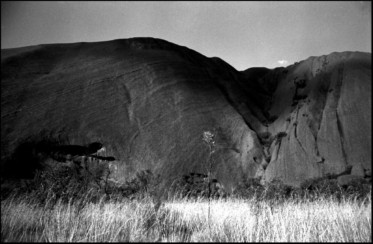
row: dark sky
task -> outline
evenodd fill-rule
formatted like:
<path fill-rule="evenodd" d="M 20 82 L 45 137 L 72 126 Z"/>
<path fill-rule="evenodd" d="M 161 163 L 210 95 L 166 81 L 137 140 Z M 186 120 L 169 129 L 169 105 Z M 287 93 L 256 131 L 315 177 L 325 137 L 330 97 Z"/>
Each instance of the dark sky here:
<path fill-rule="evenodd" d="M 358 51 L 371 52 L 372 32 L 371 2 L 283 2 L 144 2 L 5 2 L 1 1 L 1 48 L 10 48 L 40 44 L 103 41 L 115 39 L 137 37 L 156 37 L 193 49 L 209 57 L 216 56 L 223 59 L 239 70 L 262 66 L 270 68 L 289 65 L 312 56 L 324 55 L 336 51 Z"/>

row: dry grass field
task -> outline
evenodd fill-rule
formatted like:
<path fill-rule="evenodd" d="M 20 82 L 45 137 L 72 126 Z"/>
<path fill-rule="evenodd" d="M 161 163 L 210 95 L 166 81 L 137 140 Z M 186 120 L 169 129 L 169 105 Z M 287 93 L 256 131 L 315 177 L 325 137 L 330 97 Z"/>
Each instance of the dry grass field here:
<path fill-rule="evenodd" d="M 1 201 L 1 242 L 8 242 L 125 242 L 145 242 L 149 241 L 176 242 L 287 242 L 372 242 L 372 226 L 371 195 L 362 202 L 355 199 L 343 199 L 339 201 L 333 198 L 322 198 L 312 201 L 307 200 L 299 201 L 290 199 L 278 204 L 272 204 L 267 201 L 257 201 L 253 199 L 242 199 L 232 198 L 217 200 L 195 199 L 173 199 L 163 202 L 158 209 L 154 208 L 154 203 L 150 197 L 146 197 L 141 200 L 111 201 L 100 201 L 96 203 L 88 203 L 83 199 L 78 202 L 64 203 L 60 201 L 52 203 L 47 201 L 42 205 L 31 198 L 11 196 Z M 207 212 L 210 203 L 210 218 Z"/>

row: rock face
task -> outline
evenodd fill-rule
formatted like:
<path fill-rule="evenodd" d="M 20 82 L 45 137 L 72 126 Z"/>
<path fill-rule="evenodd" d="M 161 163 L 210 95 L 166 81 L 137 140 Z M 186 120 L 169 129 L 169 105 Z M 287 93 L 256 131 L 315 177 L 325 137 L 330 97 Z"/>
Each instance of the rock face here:
<path fill-rule="evenodd" d="M 354 175 L 342 175 L 337 178 L 337 183 L 341 186 L 347 186 L 353 183 L 354 182 L 355 182 L 362 179 L 361 177 Z"/>
<path fill-rule="evenodd" d="M 265 151 L 269 155 L 270 163 L 266 170 L 264 180 L 269 181 L 275 178 L 279 178 L 288 184 L 297 185 L 304 179 L 321 177 L 327 174 L 335 175 L 345 171 L 348 166 L 362 165 L 361 171 L 371 168 L 371 55 L 357 52 L 346 52 L 344 53 L 333 53 L 327 56 L 311 57 L 306 60 L 283 69 L 278 69 L 256 79 L 264 84 L 274 79 L 266 77 L 269 75 L 274 76 L 273 72 L 278 74 L 276 85 L 271 97 L 271 103 L 267 109 L 269 116 L 276 119 L 264 128 L 259 125 L 255 130 L 272 136 L 281 134 L 286 135 L 279 140 L 274 140 Z"/>
<path fill-rule="evenodd" d="M 273 142 L 268 150 L 271 155 L 270 163 L 266 170 L 264 179 L 268 181 L 278 178 L 291 185 L 298 185 L 303 179 L 320 177 L 329 174 L 338 174 L 345 171 L 347 167 L 361 165 L 362 170 L 371 168 L 371 55 L 357 52 L 346 52 L 344 53 L 333 53 L 327 56 L 313 57 L 282 70 L 278 70 L 279 77 L 276 90 L 272 93 L 271 104 L 268 109 L 268 113 L 277 119 L 264 129 L 272 135 L 283 132 L 287 134 L 278 142 Z M 255 131 L 261 131 L 260 127 Z"/>
<path fill-rule="evenodd" d="M 304 180 L 329 174 L 338 174 L 350 165 L 360 164 L 363 170 L 371 170 L 371 54 L 355 52 L 333 53 L 327 56 L 313 57 L 288 67 L 275 69 L 253 68 L 239 72 L 219 58 L 208 58 L 190 49 L 158 39 L 148 38 L 135 38 L 94 43 L 56 44 L 1 50 L 1 148 L 2 166 L 15 162 L 10 160 L 21 143 L 29 138 L 41 138 L 46 135 L 55 138 L 68 138 L 69 143 L 75 145 L 87 145 L 93 142 L 101 142 L 106 149 L 105 155 L 114 157 L 112 177 L 118 181 L 125 181 L 137 171 L 148 170 L 161 175 L 166 185 L 178 177 L 192 173 L 208 174 L 210 170 L 214 176 L 228 191 L 244 178 L 262 177 L 264 181 L 279 179 L 288 184 L 297 185 Z M 209 130 L 216 134 L 216 148 L 213 154 L 211 168 L 208 162 L 210 150 L 202 140 L 202 133 Z"/>

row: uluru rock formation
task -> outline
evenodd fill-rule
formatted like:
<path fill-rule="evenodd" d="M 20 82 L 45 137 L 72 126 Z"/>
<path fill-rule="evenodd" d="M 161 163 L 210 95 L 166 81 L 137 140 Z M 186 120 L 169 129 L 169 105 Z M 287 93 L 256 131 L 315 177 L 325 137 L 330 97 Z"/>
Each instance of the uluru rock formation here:
<path fill-rule="evenodd" d="M 212 170 L 214 176 L 227 189 L 231 189 L 243 179 L 259 177 L 264 181 L 279 179 L 285 183 L 296 186 L 305 180 L 330 175 L 338 175 L 349 167 L 369 175 L 371 170 L 371 54 L 356 52 L 334 53 L 319 57 L 313 57 L 285 68 L 253 68 L 240 72 L 219 58 L 208 58 L 190 49 L 163 40 L 151 38 L 133 38 L 95 43 L 52 44 L 1 50 L 1 152 L 2 168 L 8 163 L 14 163 L 11 159 L 20 144 L 29 138 L 41 138 L 45 135 L 55 138 L 68 138 L 70 145 L 88 145 L 93 142 L 101 142 L 106 148 L 105 154 L 114 158 L 111 176 L 119 182 L 128 179 L 137 171 L 148 170 L 160 175 L 168 184 L 178 177 L 192 173 L 207 174 L 209 149 L 202 140 L 203 131 L 213 131 L 216 135 L 216 149 L 212 156 L 213 161 Z"/>

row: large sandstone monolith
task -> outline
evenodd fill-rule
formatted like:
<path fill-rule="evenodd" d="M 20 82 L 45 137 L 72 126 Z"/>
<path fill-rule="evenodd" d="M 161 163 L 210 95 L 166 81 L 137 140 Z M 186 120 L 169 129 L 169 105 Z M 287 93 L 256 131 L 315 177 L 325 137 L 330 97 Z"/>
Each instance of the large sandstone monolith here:
<path fill-rule="evenodd" d="M 34 141 L 52 138 L 74 145 L 87 145 L 93 142 L 101 142 L 106 148 L 106 155 L 117 159 L 110 163 L 112 181 L 120 182 L 128 179 L 138 171 L 147 170 L 160 175 L 164 182 L 171 183 L 175 178 L 195 172 L 205 174 L 210 170 L 228 190 L 244 179 L 262 177 L 265 182 L 278 179 L 287 184 L 299 186 L 302 181 L 327 175 L 338 175 L 353 165 L 357 172 L 371 172 L 371 54 L 356 52 L 334 53 L 319 57 L 312 57 L 284 68 L 253 68 L 240 72 L 219 58 L 208 58 L 190 49 L 163 40 L 151 38 L 133 38 L 93 43 L 56 44 L 1 50 L 1 166 L 16 162 L 9 160 L 30 137 Z M 212 168 L 208 165 L 209 150 L 202 140 L 203 131 L 215 131 L 217 135 L 217 149 L 212 155 Z M 12 172 L 17 173 L 20 169 L 31 171 L 38 159 L 22 156 Z M 29 148 L 27 152 L 33 155 L 39 155 L 37 149 Z"/>

